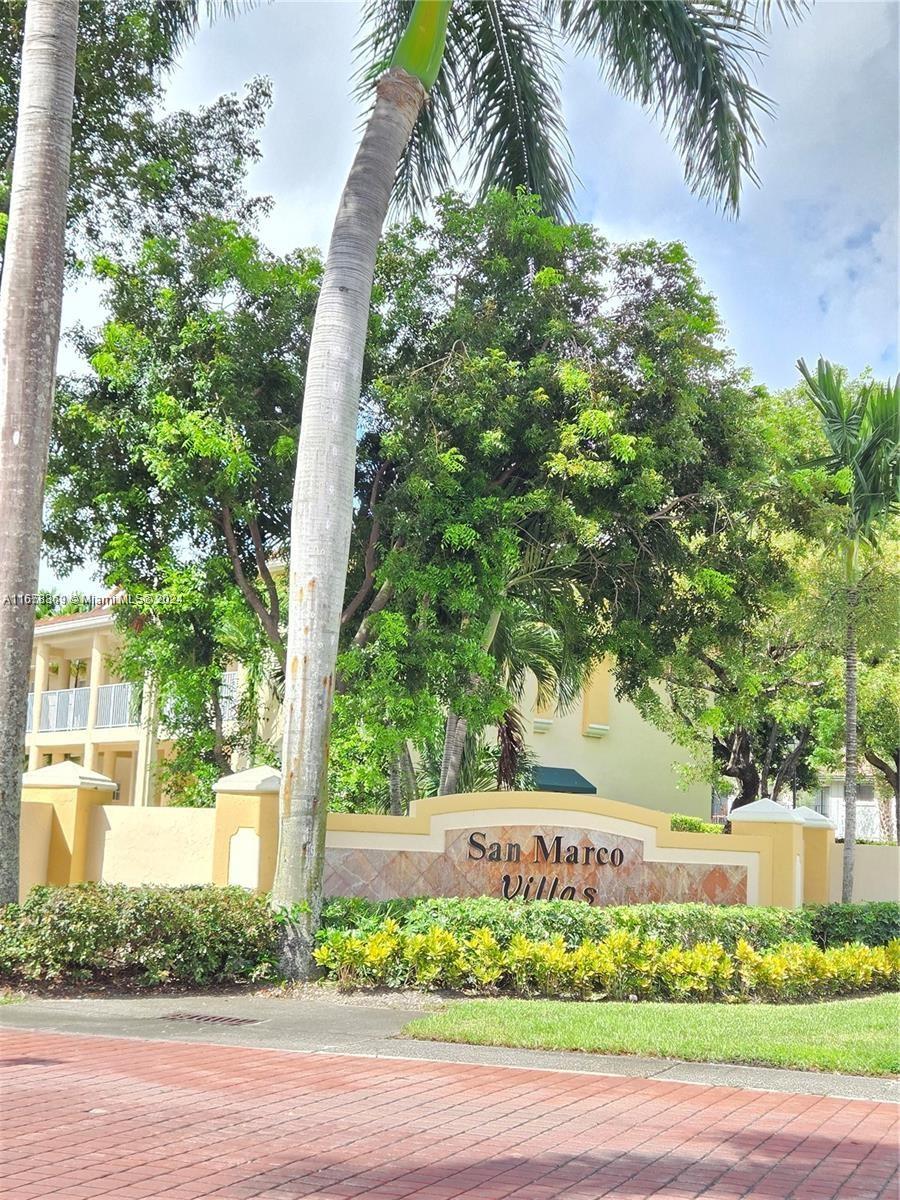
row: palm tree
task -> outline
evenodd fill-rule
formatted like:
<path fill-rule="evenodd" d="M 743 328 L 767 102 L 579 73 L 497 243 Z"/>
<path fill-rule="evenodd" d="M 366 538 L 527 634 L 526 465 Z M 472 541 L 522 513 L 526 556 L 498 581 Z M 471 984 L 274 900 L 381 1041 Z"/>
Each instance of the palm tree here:
<path fill-rule="evenodd" d="M 844 639 L 845 712 L 845 822 L 842 885 L 842 901 L 852 902 L 856 821 L 858 737 L 857 724 L 858 668 L 857 645 L 857 613 L 861 575 L 860 562 L 862 548 L 873 548 L 886 517 L 897 506 L 900 457 L 900 376 L 892 383 L 871 383 L 857 389 L 849 387 L 843 373 L 821 357 L 814 376 L 802 358 L 797 364 L 819 415 L 830 452 L 823 462 L 833 473 L 841 473 L 847 482 L 843 498 L 844 513 L 839 544 L 843 568 L 846 609 Z"/>
<path fill-rule="evenodd" d="M 654 111 L 671 133 L 684 159 L 687 181 L 694 190 L 736 212 L 743 179 L 754 178 L 753 153 L 760 136 L 758 118 L 771 107 L 749 78 L 750 63 L 761 52 L 770 5 L 766 0 L 711 0 L 701 5 L 678 0 L 456 0 L 371 0 L 366 12 L 364 81 L 377 79 L 374 102 L 338 206 L 309 351 L 293 502 L 279 849 L 272 903 L 295 914 L 284 926 L 281 967 L 292 978 L 308 973 L 319 911 L 327 808 L 327 749 L 341 613 L 351 533 L 358 404 L 376 250 L 396 180 L 398 198 L 419 201 L 449 177 L 454 152 L 463 147 L 481 186 L 524 186 L 541 195 L 548 213 L 571 211 L 571 180 L 557 84 L 558 46 L 563 42 L 597 57 L 609 85 Z M 803 6 L 797 0 L 781 0 L 782 11 L 795 15 Z"/>
<path fill-rule="evenodd" d="M 523 531 L 524 549 L 505 582 L 501 597 L 486 619 L 481 647 L 494 660 L 496 673 L 514 703 L 500 722 L 499 733 L 507 755 L 500 781 L 508 783 L 515 774 L 516 746 L 521 740 L 519 710 L 529 676 L 536 680 L 538 704 L 554 705 L 564 712 L 577 697 L 596 658 L 594 631 L 580 598 L 579 584 L 590 569 L 573 547 L 548 544 L 538 521 Z M 438 794 L 453 794 L 461 789 L 461 767 L 470 738 L 467 720 L 451 712 L 447 719 Z"/>
<path fill-rule="evenodd" d="M 17 118 L 7 230 L 0 281 L 0 513 L 0 572 L 8 602 L 0 604 L 0 905 L 18 898 L 19 817 L 22 769 L 34 611 L 30 600 L 38 585 L 44 482 L 48 453 L 63 292 L 66 221 L 78 36 L 79 0 L 28 0 L 25 12 Z M 196 27 L 198 0 L 174 0 L 159 7 L 160 28 L 174 45 Z M 225 10 L 233 8 L 232 0 L 219 0 Z"/>
<path fill-rule="evenodd" d="M 67 191 L 69 171 L 79 0 L 29 0 L 25 21 L 16 140 L 7 239 L 0 292 L 0 513 L 0 576 L 10 597 L 30 597 L 37 590 L 44 476 L 49 444 L 57 348 L 61 319 Z M 19 810 L 28 682 L 34 615 L 29 600 L 0 604 L 0 904 L 18 899 L 18 860 Z"/>

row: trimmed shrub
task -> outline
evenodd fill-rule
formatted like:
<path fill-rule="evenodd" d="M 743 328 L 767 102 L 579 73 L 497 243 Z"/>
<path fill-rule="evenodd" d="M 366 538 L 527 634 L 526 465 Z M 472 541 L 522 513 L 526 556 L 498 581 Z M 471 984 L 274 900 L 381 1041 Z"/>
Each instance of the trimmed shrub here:
<path fill-rule="evenodd" d="M 706 833 L 719 834 L 723 833 L 723 826 L 716 823 L 706 822 L 699 818 L 684 814 L 672 813 L 670 821 L 670 830 L 680 832 Z"/>
<path fill-rule="evenodd" d="M 691 947 L 699 943 L 716 941 L 729 951 L 742 939 L 758 950 L 786 942 L 812 939 L 812 918 L 806 910 L 702 904 L 648 904 L 627 906 L 595 907 L 581 901 L 547 901 L 533 902 L 482 897 L 478 898 L 432 898 L 376 903 L 344 898 L 327 901 L 323 913 L 322 930 L 347 929 L 364 933 L 379 928 L 385 919 L 394 919 L 404 933 L 424 933 L 437 926 L 463 940 L 479 929 L 488 929 L 501 947 L 506 948 L 517 934 L 531 941 L 549 941 L 559 936 L 569 950 L 586 941 L 599 941 L 618 928 L 669 946 Z"/>
<path fill-rule="evenodd" d="M 900 903 L 889 901 L 873 901 L 848 904 L 839 903 L 809 906 L 808 911 L 811 917 L 813 938 L 820 947 L 825 947 L 854 942 L 869 946 L 883 946 L 900 937 Z"/>
<path fill-rule="evenodd" d="M 35 887 L 23 903 L 0 908 L 0 979 L 19 980 L 132 982 L 142 986 L 166 983 L 208 984 L 263 979 L 273 975 L 277 957 L 278 922 L 265 897 L 255 896 L 238 887 L 163 888 L 86 883 L 68 887 Z"/>
<path fill-rule="evenodd" d="M 804 1000 L 895 987 L 900 979 L 900 940 L 883 947 L 869 947 L 854 943 L 823 950 L 809 942 L 788 942 L 760 951 L 741 938 L 731 953 L 717 942 L 698 942 L 689 947 L 669 946 L 622 929 L 612 930 L 606 938 L 569 948 L 560 934 L 548 940 L 531 940 L 516 932 L 504 948 L 486 927 L 461 937 L 438 925 L 424 932 L 404 933 L 396 921 L 390 920 L 372 934 L 332 929 L 315 952 L 317 963 L 344 988 L 378 985 L 430 988 L 460 988 L 485 994 L 505 990 L 524 995 L 605 999 L 712 1000 L 720 999 L 786 1001 Z"/>

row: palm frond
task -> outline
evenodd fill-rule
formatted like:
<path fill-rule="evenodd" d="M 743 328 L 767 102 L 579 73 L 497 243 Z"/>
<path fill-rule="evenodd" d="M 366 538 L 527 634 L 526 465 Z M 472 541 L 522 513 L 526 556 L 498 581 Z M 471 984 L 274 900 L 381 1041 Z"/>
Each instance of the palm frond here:
<path fill-rule="evenodd" d="M 563 122 L 558 79 L 560 60 L 551 25 L 543 17 L 537 5 L 515 0 L 477 0 L 466 7 L 470 33 L 463 45 L 468 57 L 465 98 L 469 163 L 467 178 L 481 194 L 493 187 L 513 190 L 520 186 L 541 197 L 545 212 L 558 217 L 573 217 L 571 153 Z"/>
<path fill-rule="evenodd" d="M 540 195 L 546 211 L 556 216 L 572 215 L 570 152 L 563 125 L 558 83 L 559 59 L 551 29 L 535 3 L 515 3 L 511 0 L 460 0 L 451 7 L 442 68 L 399 166 L 393 200 L 402 210 L 418 207 L 462 175 L 482 194 L 492 187 L 525 188 Z M 409 17 L 413 0 L 367 0 L 362 10 L 360 38 L 357 43 L 357 98 L 371 99 L 373 81 L 385 69 Z"/>
<path fill-rule="evenodd" d="M 194 37 L 199 26 L 201 14 L 205 13 L 208 20 L 213 21 L 221 17 L 231 18 L 255 6 L 256 0 L 164 0 L 153 7 L 152 18 L 158 25 L 167 42 L 178 50 Z"/>
<path fill-rule="evenodd" d="M 669 0 L 654 2 L 610 0 L 548 0 L 546 9 L 558 18 L 564 36 L 582 53 L 599 58 L 601 72 L 612 88 L 653 112 L 670 133 L 683 160 L 686 181 L 697 195 L 717 201 L 736 214 L 744 180 L 758 181 L 754 166 L 755 147 L 764 141 L 758 120 L 772 111 L 771 101 L 752 84 L 752 66 L 764 47 L 760 25 L 764 23 L 770 6 L 733 0 Z M 794 13 L 802 7 L 788 0 L 781 9 Z"/>
<path fill-rule="evenodd" d="M 850 471 L 851 484 L 847 499 L 852 521 L 851 536 L 873 542 L 881 517 L 897 507 L 900 476 L 900 377 L 889 383 L 871 383 L 859 388 L 850 387 L 842 370 L 820 357 L 814 374 L 802 359 L 796 364 L 806 383 L 809 396 L 819 414 L 830 452 L 823 462 L 832 472 Z"/>

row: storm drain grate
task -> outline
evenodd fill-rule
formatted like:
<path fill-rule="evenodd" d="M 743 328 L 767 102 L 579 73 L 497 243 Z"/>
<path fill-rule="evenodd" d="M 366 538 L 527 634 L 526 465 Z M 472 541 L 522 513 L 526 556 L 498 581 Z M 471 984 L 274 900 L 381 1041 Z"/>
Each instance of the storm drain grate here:
<path fill-rule="evenodd" d="M 185 1012 L 177 1012 L 164 1015 L 159 1019 L 178 1021 L 189 1021 L 201 1023 L 235 1026 L 251 1025 L 259 1023 L 257 1019 L 226 1016 L 220 1016 L 209 1014 L 200 1014 Z"/>

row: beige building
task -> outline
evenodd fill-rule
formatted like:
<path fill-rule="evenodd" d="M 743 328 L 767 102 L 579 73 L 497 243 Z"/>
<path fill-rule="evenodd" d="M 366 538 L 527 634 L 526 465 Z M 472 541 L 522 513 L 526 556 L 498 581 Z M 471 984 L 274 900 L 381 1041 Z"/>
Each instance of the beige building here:
<path fill-rule="evenodd" d="M 119 643 L 112 604 L 84 613 L 46 618 L 36 623 L 26 739 L 29 771 L 69 759 L 116 782 L 119 802 L 141 807 L 159 803 L 153 767 L 166 745 L 149 688 L 140 689 L 117 678 L 112 665 Z M 566 714 L 535 709 L 533 692 L 526 698 L 525 719 L 530 747 L 539 763 L 536 784 L 542 790 L 593 792 L 608 799 L 658 810 L 710 816 L 710 789 L 705 783 L 680 789 L 676 766 L 688 758 L 664 733 L 647 724 L 631 704 L 617 700 L 606 665 L 597 669 L 579 702 Z M 223 715 L 227 718 L 239 692 L 239 674 L 227 672 L 223 689 Z M 249 764 L 234 761 L 235 771 Z"/>
<path fill-rule="evenodd" d="M 26 748 L 29 771 L 70 759 L 115 781 L 120 799 L 128 804 L 145 805 L 152 802 L 151 768 L 154 752 L 151 721 L 145 703 L 142 721 L 140 691 L 114 676 L 109 663 L 118 646 L 113 607 L 99 607 L 89 612 L 46 618 L 36 622 L 26 732 Z"/>

